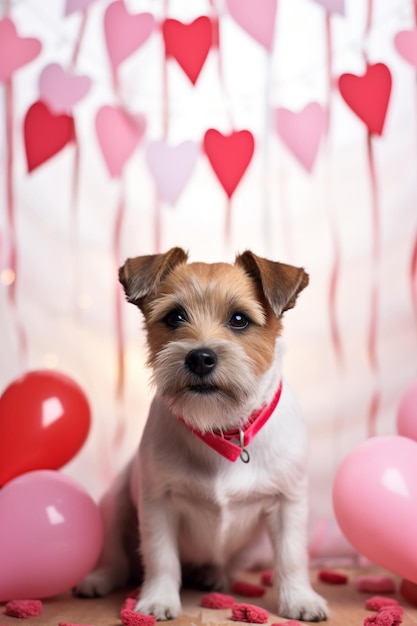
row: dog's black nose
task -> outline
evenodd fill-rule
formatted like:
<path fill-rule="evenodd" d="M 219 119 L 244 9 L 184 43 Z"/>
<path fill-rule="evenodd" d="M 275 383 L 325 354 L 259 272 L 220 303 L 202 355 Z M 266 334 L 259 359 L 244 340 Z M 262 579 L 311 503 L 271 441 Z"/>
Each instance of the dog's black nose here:
<path fill-rule="evenodd" d="M 201 377 L 204 377 L 213 371 L 217 362 L 217 356 L 213 350 L 206 348 L 201 348 L 190 351 L 186 356 L 185 363 L 189 370 L 193 373 Z"/>

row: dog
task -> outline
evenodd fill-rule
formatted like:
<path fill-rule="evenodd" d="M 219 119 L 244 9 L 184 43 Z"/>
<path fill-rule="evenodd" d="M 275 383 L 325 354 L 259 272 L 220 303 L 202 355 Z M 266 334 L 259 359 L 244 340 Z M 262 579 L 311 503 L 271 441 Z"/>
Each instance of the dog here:
<path fill-rule="evenodd" d="M 188 263 L 188 254 L 178 246 L 165 253 L 128 259 L 118 273 L 128 301 L 141 309 L 146 327 L 150 366 L 156 391 L 137 453 L 100 502 L 105 531 L 104 547 L 95 570 L 80 583 L 75 592 L 84 596 L 102 596 L 127 584 L 133 567 L 144 578 L 136 610 L 165 621 L 181 614 L 180 586 L 185 583 L 204 589 L 224 590 L 248 549 L 268 533 L 271 545 L 279 615 L 293 620 L 320 621 L 328 618 L 327 602 L 312 589 L 309 578 L 307 544 L 307 432 L 293 392 L 282 378 L 282 315 L 294 306 L 298 295 L 310 281 L 305 270 L 259 257 L 249 250 L 237 256 L 234 263 Z M 132 548 L 132 528 L 140 531 L 136 546 Z"/>

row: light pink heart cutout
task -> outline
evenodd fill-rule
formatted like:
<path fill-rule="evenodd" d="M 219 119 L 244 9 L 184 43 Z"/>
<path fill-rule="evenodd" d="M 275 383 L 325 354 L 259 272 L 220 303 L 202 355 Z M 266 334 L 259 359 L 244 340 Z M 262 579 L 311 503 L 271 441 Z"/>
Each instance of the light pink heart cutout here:
<path fill-rule="evenodd" d="M 67 0 L 66 3 L 65 11 L 65 15 L 68 15 L 74 12 L 79 10 L 83 11 L 84 10 L 94 2 L 97 0 Z"/>
<path fill-rule="evenodd" d="M 37 57 L 41 50 L 41 42 L 35 38 L 24 38 L 19 36 L 13 21 L 10 18 L 6 17 L 0 20 L 0 82 L 9 79 L 16 70 L 25 65 Z"/>
<path fill-rule="evenodd" d="M 119 64 L 144 44 L 151 34 L 155 26 L 155 19 L 153 15 L 149 13 L 144 13 L 133 15 L 128 13 L 122 0 L 116 0 L 107 7 L 104 16 L 104 27 L 106 43 L 111 64 L 114 70 L 119 66 Z"/>
<path fill-rule="evenodd" d="M 141 114 L 134 116 L 130 116 L 122 109 L 106 105 L 100 108 L 97 113 L 95 122 L 96 126 L 96 134 L 107 166 L 111 176 L 115 178 L 120 177 L 127 161 L 143 137 L 146 127 L 146 118 Z"/>
<path fill-rule="evenodd" d="M 394 40 L 394 44 L 398 52 L 406 61 L 412 65 L 417 68 L 417 28 L 412 30 L 406 30 L 398 32 L 395 36 Z"/>
<path fill-rule="evenodd" d="M 90 78 L 86 76 L 76 76 L 65 71 L 59 64 L 54 63 L 46 66 L 42 71 L 39 80 L 39 85 L 40 99 L 47 104 L 52 113 L 58 114 L 70 112 L 73 106 L 83 98 L 89 90 L 92 82 Z"/>
<path fill-rule="evenodd" d="M 267 51 L 271 52 L 273 46 L 277 0 L 257 0 L 256 2 L 252 0 L 226 0 L 226 6 L 231 16 L 236 22 L 248 34 L 264 47 Z"/>
<path fill-rule="evenodd" d="M 344 16 L 345 14 L 345 0 L 313 0 L 318 4 L 325 8 L 328 12 L 333 13 L 337 13 Z"/>
<path fill-rule="evenodd" d="M 318 102 L 310 102 L 305 108 L 298 112 L 294 112 L 280 106 L 276 111 L 276 130 L 281 139 L 297 159 L 309 173 L 312 171 L 319 147 L 321 138 L 327 127 L 327 114 L 324 108 Z"/>
<path fill-rule="evenodd" d="M 146 154 L 146 161 L 150 172 L 155 182 L 158 192 L 163 200 L 175 205 L 188 181 L 191 176 L 197 160 L 199 151 L 198 145 L 191 141 L 187 141 L 175 146 L 171 146 L 162 141 L 154 141 L 149 144 Z"/>

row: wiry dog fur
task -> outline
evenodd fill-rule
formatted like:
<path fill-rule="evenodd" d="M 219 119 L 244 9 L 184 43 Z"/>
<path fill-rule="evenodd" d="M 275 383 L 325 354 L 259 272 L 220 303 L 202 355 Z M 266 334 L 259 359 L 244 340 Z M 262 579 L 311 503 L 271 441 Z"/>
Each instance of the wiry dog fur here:
<path fill-rule="evenodd" d="M 143 585 L 136 609 L 164 620 L 176 617 L 181 611 L 179 590 L 182 580 L 205 588 L 224 589 L 233 570 L 241 564 L 245 550 L 267 531 L 272 545 L 279 614 L 288 618 L 319 621 L 327 618 L 327 603 L 310 587 L 306 541 L 307 499 L 307 441 L 305 425 L 295 399 L 288 385 L 284 383 L 281 398 L 273 414 L 248 447 L 250 463 L 231 462 L 212 449 L 189 429 L 186 424 L 202 432 L 222 432 L 243 426 L 253 411 L 272 401 L 281 380 L 281 321 L 284 311 L 294 306 L 299 292 L 308 285 L 308 277 L 303 269 L 263 259 L 248 251 L 236 257 L 234 265 L 222 264 L 187 263 L 187 255 L 181 248 L 173 248 L 165 254 L 128 259 L 119 273 L 128 301 L 138 306 L 144 315 L 149 351 L 149 361 L 156 390 L 138 452 L 101 502 L 106 537 L 98 567 L 76 588 L 80 595 L 104 595 L 128 582 L 137 547 L 126 550 L 126 530 L 137 512 L 139 523 L 140 547 L 136 567 L 143 576 Z M 210 355 L 204 371 L 189 358 L 196 352 Z"/>

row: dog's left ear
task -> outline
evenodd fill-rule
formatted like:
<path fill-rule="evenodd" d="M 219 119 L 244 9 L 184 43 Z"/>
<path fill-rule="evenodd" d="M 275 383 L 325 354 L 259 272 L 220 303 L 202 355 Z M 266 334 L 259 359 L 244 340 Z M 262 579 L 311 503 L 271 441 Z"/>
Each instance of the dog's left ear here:
<path fill-rule="evenodd" d="M 235 263 L 243 268 L 259 285 L 267 301 L 271 307 L 275 315 L 279 317 L 287 310 L 294 307 L 299 293 L 308 285 L 309 277 L 304 269 L 262 258 L 248 250 L 236 257 Z"/>

